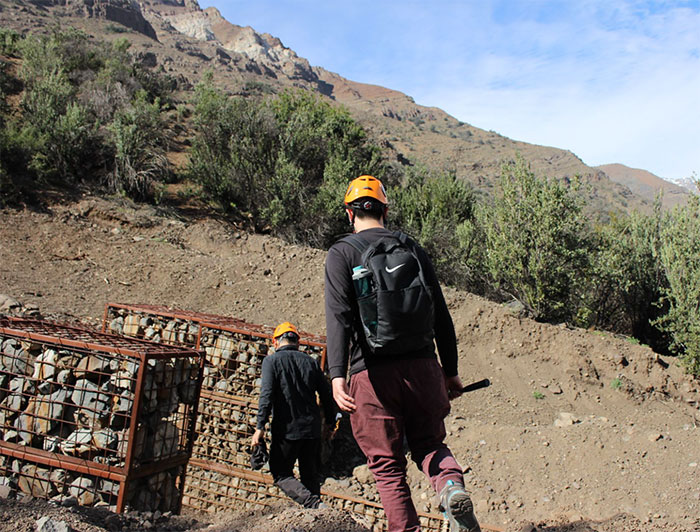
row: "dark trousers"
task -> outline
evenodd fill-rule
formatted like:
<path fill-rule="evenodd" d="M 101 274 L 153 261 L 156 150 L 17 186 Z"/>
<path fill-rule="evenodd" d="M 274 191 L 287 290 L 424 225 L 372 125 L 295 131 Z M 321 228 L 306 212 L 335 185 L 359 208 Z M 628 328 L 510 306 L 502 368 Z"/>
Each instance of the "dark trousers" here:
<path fill-rule="evenodd" d="M 356 441 L 368 459 L 368 466 L 373 475 L 387 517 L 389 532 L 420 531 L 420 525 L 416 510 L 413 504 L 406 476 L 407 461 L 403 447 L 404 435 L 408 442 L 412 459 L 427 476 L 436 492 L 440 492 L 449 479 L 463 485 L 462 470 L 444 441 L 446 433 L 443 420 L 450 410 L 443 371 L 435 359 L 419 359 L 382 365 L 353 375 L 350 384 L 351 394 L 355 400 L 357 409 L 351 416 L 351 424 Z"/>
<path fill-rule="evenodd" d="M 307 508 L 316 508 L 320 502 L 319 462 L 320 458 L 320 439 L 313 439 L 291 440 L 273 436 L 271 442 L 269 462 L 270 470 L 276 485 L 291 499 Z M 300 479 L 294 477 L 293 468 L 298 459 Z"/>

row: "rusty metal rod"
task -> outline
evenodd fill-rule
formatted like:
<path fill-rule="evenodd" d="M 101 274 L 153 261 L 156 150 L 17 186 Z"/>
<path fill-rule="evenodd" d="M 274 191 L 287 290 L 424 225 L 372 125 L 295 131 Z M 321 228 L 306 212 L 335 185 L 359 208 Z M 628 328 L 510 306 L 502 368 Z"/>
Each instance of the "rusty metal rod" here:
<path fill-rule="evenodd" d="M 126 479 L 126 473 L 125 468 L 121 467 L 116 467 L 87 460 L 45 451 L 8 442 L 0 441 L 0 454 L 32 462 L 51 467 L 56 467 L 115 481 L 122 482 Z"/>

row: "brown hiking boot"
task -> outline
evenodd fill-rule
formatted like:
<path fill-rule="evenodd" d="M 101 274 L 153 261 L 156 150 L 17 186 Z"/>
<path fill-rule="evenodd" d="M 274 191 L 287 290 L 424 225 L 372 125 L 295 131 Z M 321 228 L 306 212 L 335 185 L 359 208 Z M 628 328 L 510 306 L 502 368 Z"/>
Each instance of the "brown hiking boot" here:
<path fill-rule="evenodd" d="M 463 486 L 450 480 L 444 487 L 440 494 L 440 506 L 449 524 L 449 532 L 482 532 L 473 511 L 473 504 L 468 494 Z"/>

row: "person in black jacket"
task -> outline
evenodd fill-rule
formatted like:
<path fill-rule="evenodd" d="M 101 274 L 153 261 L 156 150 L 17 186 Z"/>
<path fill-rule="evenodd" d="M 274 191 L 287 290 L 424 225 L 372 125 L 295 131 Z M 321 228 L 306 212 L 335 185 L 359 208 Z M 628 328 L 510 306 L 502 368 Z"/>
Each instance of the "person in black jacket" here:
<path fill-rule="evenodd" d="M 269 462 L 270 470 L 276 485 L 293 500 L 307 508 L 318 508 L 321 503 L 320 492 L 319 467 L 321 435 L 321 421 L 320 410 L 316 397 L 318 393 L 327 420 L 332 421 L 335 413 L 335 406 L 328 381 L 316 362 L 311 356 L 299 351 L 299 333 L 293 324 L 284 321 L 273 332 L 273 345 L 275 352 L 263 359 L 261 388 L 259 400 L 256 430 L 252 438 L 252 443 L 255 447 L 263 442 L 265 427 L 272 413 Z M 294 478 L 293 467 L 298 460 L 300 479 Z"/>
<path fill-rule="evenodd" d="M 365 268 L 357 241 L 370 245 L 382 239 L 391 239 L 394 233 L 385 228 L 388 200 L 382 183 L 374 177 L 363 175 L 350 182 L 345 197 L 345 208 L 355 234 L 337 241 L 328 251 L 325 269 L 325 304 L 328 364 L 334 399 L 342 411 L 349 413 L 354 437 L 367 459 L 369 468 L 374 476 L 391 531 L 419 531 L 420 525 L 406 478 L 406 458 L 403 445 L 406 439 L 414 462 L 428 476 L 453 531 L 480 532 L 471 500 L 464 487 L 462 469 L 444 442 L 445 432 L 444 419 L 450 409 L 449 400 L 461 396 L 463 386 L 458 373 L 458 355 L 454 326 L 431 261 L 423 249 L 413 242 L 432 300 L 432 312 L 424 313 L 427 321 L 434 315 L 432 330 L 428 327 L 427 341 L 403 342 L 404 348 L 390 354 L 377 354 L 368 343 L 353 281 L 353 271 L 360 275 Z M 390 273 L 405 265 L 398 264 L 385 270 Z M 436 360 L 436 344 L 441 364 Z M 382 315 L 375 318 L 382 323 Z"/>

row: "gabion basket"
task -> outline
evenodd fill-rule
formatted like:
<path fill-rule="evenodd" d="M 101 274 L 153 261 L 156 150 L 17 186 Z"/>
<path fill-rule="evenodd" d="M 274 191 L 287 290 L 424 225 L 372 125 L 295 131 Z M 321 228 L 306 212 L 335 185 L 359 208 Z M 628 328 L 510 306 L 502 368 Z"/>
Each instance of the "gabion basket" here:
<path fill-rule="evenodd" d="M 188 347 L 164 345 L 37 320 L 2 318 L 0 322 L 0 482 L 18 493 L 60 501 L 73 497 L 79 504 L 107 506 L 120 513 L 127 507 L 144 511 L 179 511 L 187 461 L 191 455 L 204 365 L 204 353 Z"/>

